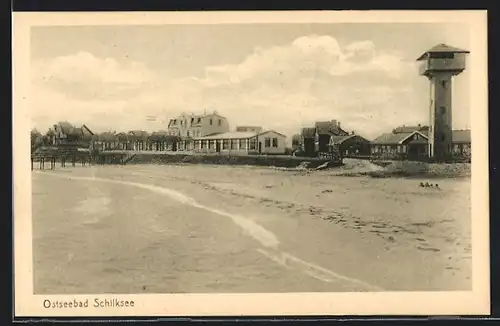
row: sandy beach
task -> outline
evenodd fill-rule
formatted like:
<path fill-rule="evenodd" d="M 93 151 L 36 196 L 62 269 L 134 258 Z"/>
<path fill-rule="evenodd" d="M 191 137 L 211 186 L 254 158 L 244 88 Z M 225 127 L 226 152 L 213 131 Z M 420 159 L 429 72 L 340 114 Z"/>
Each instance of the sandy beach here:
<path fill-rule="evenodd" d="M 467 290 L 471 288 L 470 195 L 470 178 L 433 178 L 430 182 L 439 184 L 439 188 L 419 188 L 420 179 L 353 177 L 340 176 L 329 170 L 308 173 L 267 168 L 199 165 L 131 165 L 79 167 L 33 172 L 33 226 L 34 286 L 36 294 L 130 293 L 293 292 Z"/>

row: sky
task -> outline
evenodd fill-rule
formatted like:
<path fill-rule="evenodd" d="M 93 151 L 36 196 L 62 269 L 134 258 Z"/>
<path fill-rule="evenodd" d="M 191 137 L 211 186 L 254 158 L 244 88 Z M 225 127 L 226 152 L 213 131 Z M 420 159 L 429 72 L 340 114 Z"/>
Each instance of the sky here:
<path fill-rule="evenodd" d="M 254 125 L 275 130 L 289 136 L 318 121 L 339 120 L 343 128 L 371 139 L 400 125 L 429 124 L 429 81 L 419 74 L 416 58 L 439 42 L 469 50 L 469 32 L 466 25 L 454 24 L 372 23 L 331 24 L 164 25 L 158 26 L 55 26 L 33 27 L 31 31 L 31 86 L 30 93 L 32 126 L 43 132 L 58 121 L 66 120 L 74 124 L 86 124 L 93 132 L 140 130 L 155 131 L 167 129 L 168 120 L 183 112 L 196 114 L 215 111 L 228 118 L 232 130 L 239 125 Z M 469 105 L 470 77 L 467 70 L 453 80 L 453 129 L 470 128 Z"/>

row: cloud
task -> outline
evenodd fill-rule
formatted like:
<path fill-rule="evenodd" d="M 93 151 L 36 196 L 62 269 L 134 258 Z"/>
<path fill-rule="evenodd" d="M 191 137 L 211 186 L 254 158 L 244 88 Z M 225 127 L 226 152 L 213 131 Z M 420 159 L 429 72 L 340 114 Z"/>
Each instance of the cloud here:
<path fill-rule="evenodd" d="M 154 81 L 155 75 L 143 63 L 131 61 L 125 62 L 120 62 L 112 58 L 99 58 L 88 52 L 80 52 L 73 55 L 63 56 L 58 57 L 51 60 L 40 60 L 35 62 L 33 66 L 32 80 L 34 84 L 49 88 L 56 89 L 72 97 L 84 99 L 91 97 L 96 98 L 109 99 L 134 95 L 143 86 Z"/>
<path fill-rule="evenodd" d="M 231 125 L 255 124 L 291 135 L 302 127 L 320 120 L 338 119 L 345 126 L 369 137 L 375 137 L 378 133 L 390 130 L 399 123 L 419 122 L 427 117 L 425 89 L 421 92 L 426 83 L 420 81 L 413 62 L 406 62 L 400 54 L 379 49 L 370 41 L 360 41 L 341 46 L 334 37 L 312 35 L 300 37 L 288 44 L 265 48 L 258 47 L 238 64 L 212 66 L 206 67 L 203 78 L 186 77 L 171 79 L 158 75 L 143 63 L 133 62 L 120 62 L 112 58 L 99 58 L 85 52 L 36 63 L 34 73 L 34 119 L 48 121 L 52 119 L 79 119 L 92 126 L 99 126 L 122 130 L 129 128 L 166 128 L 166 124 L 146 125 L 146 116 L 155 115 L 162 121 L 182 112 L 201 112 L 206 109 L 215 110 L 228 117 Z"/>

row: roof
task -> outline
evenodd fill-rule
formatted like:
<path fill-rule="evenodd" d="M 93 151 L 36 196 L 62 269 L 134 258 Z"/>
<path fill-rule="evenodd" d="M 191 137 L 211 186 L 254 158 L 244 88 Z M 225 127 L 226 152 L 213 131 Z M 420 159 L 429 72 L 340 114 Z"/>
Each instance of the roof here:
<path fill-rule="evenodd" d="M 301 133 L 302 137 L 307 138 L 314 138 L 315 136 L 316 129 L 314 128 L 302 128 L 302 132 Z"/>
<path fill-rule="evenodd" d="M 336 120 L 331 120 L 333 121 L 320 121 L 315 123 L 316 132 L 319 134 L 332 134 L 337 135 L 341 133 L 341 130 Z"/>
<path fill-rule="evenodd" d="M 189 113 L 183 112 L 177 116 L 173 118 L 172 118 L 168 121 L 179 120 L 183 118 L 200 118 L 212 116 L 218 116 L 222 118 L 226 118 L 225 117 L 221 115 L 216 111 L 211 111 L 213 112 L 205 112 L 202 114 Z"/>
<path fill-rule="evenodd" d="M 373 144 L 388 144 L 386 145 L 395 144 L 399 144 L 414 133 L 418 133 L 428 138 L 428 130 L 419 131 L 400 133 L 386 133 L 381 135 L 372 141 Z M 452 143 L 470 143 L 471 141 L 470 130 L 452 130 Z"/>
<path fill-rule="evenodd" d="M 400 133 L 385 133 L 376 138 L 371 142 L 374 144 L 395 144 L 393 145 L 399 144 L 404 140 L 413 134 L 415 132 L 402 132 Z"/>
<path fill-rule="evenodd" d="M 236 126 L 235 131 L 248 131 L 248 129 L 256 129 L 260 131 L 261 129 L 262 131 L 262 127 L 258 126 Z"/>
<path fill-rule="evenodd" d="M 453 130 L 452 133 L 452 141 L 455 143 L 471 143 L 471 135 L 470 130 Z"/>
<path fill-rule="evenodd" d="M 422 54 L 417 60 L 417 61 L 425 59 L 429 53 L 470 53 L 469 51 L 462 49 L 450 46 L 443 43 L 442 43 L 433 47 Z"/>
<path fill-rule="evenodd" d="M 331 136 L 330 141 L 331 142 L 332 142 L 335 144 L 341 144 L 345 141 L 354 137 L 357 137 L 364 138 L 360 136 L 355 134 L 350 134 L 352 135 L 340 136 Z"/>
<path fill-rule="evenodd" d="M 94 135 L 94 131 L 93 133 L 84 123 L 81 128 L 82 128 L 82 131 L 84 134 L 86 130 L 90 135 Z"/>
<path fill-rule="evenodd" d="M 65 134 L 69 134 L 73 128 L 74 128 L 72 124 L 66 121 L 61 121 L 56 124 L 60 127 L 61 131 Z"/>
<path fill-rule="evenodd" d="M 416 131 L 421 131 L 428 130 L 428 126 L 422 126 L 418 125 L 420 126 L 402 126 L 398 127 L 393 130 L 393 133 L 410 133 Z"/>
<path fill-rule="evenodd" d="M 246 139 L 257 136 L 257 132 L 242 132 L 232 131 L 234 132 L 229 132 L 212 135 L 207 136 L 203 137 L 196 137 L 192 139 L 196 139 L 205 140 L 220 139 Z"/>
<path fill-rule="evenodd" d="M 267 131 L 263 131 L 259 133 L 258 134 L 258 135 L 262 135 L 264 134 L 271 133 L 271 132 L 279 135 L 286 138 L 286 136 L 285 135 L 278 132 L 274 130 L 265 130 Z"/>

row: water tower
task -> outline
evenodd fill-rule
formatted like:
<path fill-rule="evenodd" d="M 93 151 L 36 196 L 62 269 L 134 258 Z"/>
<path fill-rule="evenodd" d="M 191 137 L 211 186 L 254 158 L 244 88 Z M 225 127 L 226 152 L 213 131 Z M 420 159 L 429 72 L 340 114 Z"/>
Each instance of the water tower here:
<path fill-rule="evenodd" d="M 426 76 L 430 82 L 430 118 L 428 150 L 429 157 L 440 163 L 446 160 L 452 155 L 452 77 L 459 74 L 465 70 L 466 60 L 466 55 L 469 51 L 456 48 L 444 44 L 440 44 L 423 53 L 417 60 L 422 62 L 419 68 L 420 75 Z"/>

